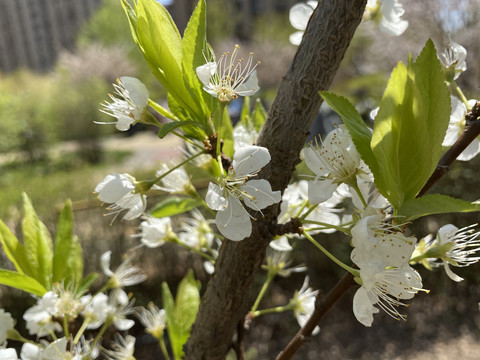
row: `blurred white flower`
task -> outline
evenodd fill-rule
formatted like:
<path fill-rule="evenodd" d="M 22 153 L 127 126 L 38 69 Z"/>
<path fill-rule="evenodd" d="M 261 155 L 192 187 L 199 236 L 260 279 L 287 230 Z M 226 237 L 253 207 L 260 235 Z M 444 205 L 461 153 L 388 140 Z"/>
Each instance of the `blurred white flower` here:
<path fill-rule="evenodd" d="M 235 151 L 243 147 L 255 144 L 257 139 L 258 135 L 257 131 L 252 127 L 248 129 L 245 125 L 241 124 L 235 127 L 233 131 L 234 147 Z"/>
<path fill-rule="evenodd" d="M 259 211 L 281 200 L 281 196 L 280 191 L 272 191 L 270 183 L 266 179 L 254 180 L 249 179 L 255 177 L 262 167 L 269 163 L 271 158 L 267 148 L 256 146 L 246 146 L 236 151 L 234 157 L 231 168 L 228 171 L 227 177 L 218 179 L 219 185 L 210 182 L 206 198 L 207 205 L 213 210 L 217 210 L 215 222 L 218 229 L 222 235 L 231 240 L 236 241 L 242 240 L 251 234 L 252 227 L 249 213 L 246 211 L 241 201 L 247 206 L 254 210 Z"/>
<path fill-rule="evenodd" d="M 15 349 L 11 348 L 3 348 L 5 349 L 0 349 L 0 359 L 5 360 L 18 360 L 18 357 Z"/>
<path fill-rule="evenodd" d="M 128 335 L 125 337 L 120 336 L 122 335 L 117 334 L 115 340 L 111 346 L 111 350 L 106 349 L 102 351 L 105 358 L 105 360 L 135 360 L 135 357 L 133 356 L 135 348 L 135 337 Z"/>
<path fill-rule="evenodd" d="M 14 321 L 10 313 L 6 312 L 5 311 L 4 309 L 0 309 L 0 348 L 6 344 L 7 336 L 7 332 L 14 329 Z"/>
<path fill-rule="evenodd" d="M 172 171 L 166 175 L 160 180 L 164 186 L 157 187 L 161 190 L 171 193 L 186 193 L 186 192 L 191 184 L 189 176 L 183 167 L 181 167 Z M 159 177 L 170 171 L 170 170 L 174 166 L 170 166 L 165 163 L 162 163 L 156 173 L 156 177 Z"/>
<path fill-rule="evenodd" d="M 90 295 L 83 296 L 81 299 L 82 304 L 84 304 L 84 309 L 81 313 L 85 320 L 88 324 L 86 328 L 89 329 L 96 329 L 100 327 L 105 321 L 107 316 L 108 300 L 108 296 L 103 293 L 98 293 L 93 297 Z"/>
<path fill-rule="evenodd" d="M 63 360 L 71 358 L 66 349 L 68 341 L 65 336 L 61 338 L 56 340 L 44 347 L 30 343 L 25 343 L 22 347 L 20 356 L 22 360 Z"/>
<path fill-rule="evenodd" d="M 112 175 L 108 175 L 96 186 L 95 191 L 101 201 L 112 204 L 108 209 L 113 214 L 117 215 L 124 210 L 128 210 L 123 218 L 127 220 L 131 220 L 137 218 L 145 211 L 146 205 L 146 195 L 139 192 L 135 192 L 136 187 L 135 185 L 136 179 L 128 174 L 114 174 Z"/>
<path fill-rule="evenodd" d="M 163 336 L 164 330 L 166 326 L 166 313 L 164 309 L 160 309 L 151 302 L 148 305 L 148 309 L 143 307 L 138 310 L 136 315 L 145 328 L 146 332 L 149 333 L 157 339 L 159 339 Z"/>
<path fill-rule="evenodd" d="M 294 310 L 294 314 L 301 328 L 304 326 L 313 313 L 315 309 L 315 305 L 316 297 L 318 290 L 313 291 L 313 289 L 309 287 L 309 278 L 310 277 L 306 276 L 303 284 L 300 291 L 295 292 L 293 299 L 291 301 L 295 306 Z M 320 332 L 320 328 L 316 326 L 311 335 L 315 335 Z"/>
<path fill-rule="evenodd" d="M 62 327 L 53 319 L 58 313 L 58 304 L 59 300 L 58 295 L 51 291 L 49 291 L 42 296 L 37 302 L 37 304 L 26 310 L 23 317 L 26 322 L 26 326 L 30 335 L 35 335 L 39 337 L 47 336 L 52 332 L 61 331 Z"/>
<path fill-rule="evenodd" d="M 102 104 L 103 108 L 99 110 L 118 119 L 114 123 L 119 131 L 127 131 L 133 123 L 140 120 L 148 105 L 149 99 L 149 93 L 145 85 L 138 79 L 130 77 L 121 77 L 114 86 L 116 95 L 120 98 L 110 94 L 111 103 L 106 102 Z M 111 123 L 96 122 L 100 124 L 109 124 Z"/>
<path fill-rule="evenodd" d="M 120 331 L 125 331 L 130 329 L 136 323 L 132 320 L 125 317 L 135 312 L 133 307 L 134 303 L 134 299 L 130 300 L 127 294 L 121 289 L 117 288 L 112 291 L 109 295 L 107 307 L 106 311 L 107 315 L 107 321 L 109 321 Z"/>
<path fill-rule="evenodd" d="M 245 65 L 243 58 L 237 59 L 239 46 L 235 44 L 235 48 L 230 56 L 229 52 L 224 53 L 218 61 L 208 62 L 204 65 L 197 67 L 196 72 L 198 77 L 204 86 L 204 90 L 213 96 L 217 98 L 222 102 L 228 102 L 241 96 L 250 96 L 255 94 L 259 89 L 258 81 L 255 69 L 259 63 L 253 64 L 253 53 L 250 53 Z"/>
<path fill-rule="evenodd" d="M 367 3 L 364 18 L 373 20 L 377 24 L 380 30 L 389 34 L 396 36 L 401 35 L 408 27 L 409 22 L 400 18 L 405 12 L 402 5 L 396 0 L 368 0 Z"/>
<path fill-rule="evenodd" d="M 158 247 L 162 245 L 166 242 L 171 241 L 177 239 L 177 235 L 173 232 L 171 224 L 171 217 L 157 218 L 150 216 L 146 216 L 140 225 L 141 231 L 141 243 L 150 248 Z"/>
<path fill-rule="evenodd" d="M 122 263 L 113 272 L 110 268 L 111 251 L 106 251 L 101 257 L 100 266 L 105 275 L 109 277 L 109 287 L 117 288 L 134 285 L 144 281 L 146 277 L 139 268 L 131 265 L 131 257 L 126 257 Z"/>
<path fill-rule="evenodd" d="M 445 49 L 442 53 L 443 58 L 439 58 L 444 66 L 444 70 L 446 74 L 447 81 L 456 80 L 459 76 L 463 72 L 467 70 L 466 61 L 467 52 L 465 48 L 456 42 L 450 41 L 449 47 Z"/>
<path fill-rule="evenodd" d="M 180 242 L 190 247 L 200 250 L 204 248 L 210 249 L 212 245 L 214 239 L 214 235 L 208 221 L 204 217 L 200 211 L 195 209 L 190 212 L 191 217 L 186 217 L 182 219 L 182 223 L 179 230 L 178 235 Z"/>
<path fill-rule="evenodd" d="M 457 97 L 451 96 L 451 101 L 452 111 L 448 127 L 442 146 L 452 146 L 464 131 L 465 127 L 465 116 L 467 112 L 467 106 L 459 99 Z M 459 160 L 464 161 L 468 161 L 472 159 L 480 153 L 480 142 L 477 136 L 457 158 Z M 472 99 L 468 101 L 471 108 L 476 104 L 476 100 Z"/>
<path fill-rule="evenodd" d="M 289 12 L 289 19 L 292 26 L 299 31 L 296 32 L 290 35 L 289 40 L 291 44 L 298 46 L 301 42 L 305 30 L 309 20 L 314 11 L 318 4 L 318 1 L 309 1 L 305 2 L 298 3 L 292 6 Z"/>

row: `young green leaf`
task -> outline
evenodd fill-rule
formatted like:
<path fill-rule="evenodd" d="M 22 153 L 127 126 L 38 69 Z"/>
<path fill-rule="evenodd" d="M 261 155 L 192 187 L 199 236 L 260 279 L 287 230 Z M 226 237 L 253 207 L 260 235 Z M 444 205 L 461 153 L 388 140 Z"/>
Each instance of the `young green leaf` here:
<path fill-rule="evenodd" d="M 251 101 L 249 96 L 245 96 L 244 99 L 241 112 L 240 119 L 240 123 L 244 125 L 247 129 L 248 129 L 250 125 L 251 127 L 252 121 L 250 114 L 250 105 Z"/>
<path fill-rule="evenodd" d="M 99 274 L 97 273 L 91 273 L 80 281 L 77 293 L 80 294 L 86 292 L 99 276 Z"/>
<path fill-rule="evenodd" d="M 371 147 L 377 160 L 378 168 L 376 180 L 377 187 L 396 209 L 400 208 L 403 202 L 410 199 L 414 199 L 433 171 L 438 161 L 445 132 L 448 126 L 450 110 L 450 102 L 442 71 L 433 43 L 429 41 L 415 63 L 409 60 L 408 68 L 401 63 L 394 69 L 390 78 L 377 115 L 371 143 Z"/>
<path fill-rule="evenodd" d="M 16 288 L 21 290 L 41 297 L 47 292 L 47 289 L 35 279 L 27 275 L 3 269 L 0 269 L 0 284 Z"/>
<path fill-rule="evenodd" d="M 32 273 L 27 274 L 35 279 L 46 288 L 50 290 L 52 278 L 52 270 L 53 248 L 51 236 L 47 228 L 39 219 L 27 195 L 23 192 L 24 213 L 25 211 L 22 227 L 25 252 L 25 255 L 31 266 Z"/>
<path fill-rule="evenodd" d="M 55 246 L 53 260 L 53 282 L 65 281 L 65 285 L 72 284 L 78 285 L 78 284 L 82 278 L 83 271 L 82 248 L 77 238 L 73 233 L 73 215 L 72 204 L 70 200 L 67 200 L 58 220 L 57 231 L 55 239 Z"/>
<path fill-rule="evenodd" d="M 203 86 L 196 73 L 197 67 L 204 65 L 206 61 L 204 53 L 207 49 L 206 28 L 206 5 L 205 0 L 199 0 L 195 9 L 185 30 L 182 42 L 182 66 L 184 81 L 187 88 L 195 101 L 199 104 L 202 109 L 204 116 L 202 120 L 206 121 L 212 110 L 213 102 L 213 97 L 203 90 Z"/>
<path fill-rule="evenodd" d="M 403 216 L 410 221 L 427 215 L 436 214 L 458 212 L 469 212 L 480 211 L 480 203 L 473 203 L 459 199 L 450 197 L 446 195 L 436 194 L 429 195 L 425 195 L 419 198 L 411 199 L 404 202 L 398 212 L 398 216 Z"/>
<path fill-rule="evenodd" d="M 175 359 L 182 359 L 177 354 L 181 353 L 180 333 L 179 328 L 176 317 L 175 304 L 173 297 L 167 283 L 163 281 L 162 286 L 162 301 L 166 316 L 167 322 L 168 335 L 171 343 L 171 347 L 174 353 Z"/>
<path fill-rule="evenodd" d="M 176 129 L 187 125 L 193 125 L 198 127 L 202 127 L 204 125 L 195 121 L 187 120 L 185 121 L 176 121 L 168 123 L 162 126 L 157 136 L 161 139 Z"/>
<path fill-rule="evenodd" d="M 4 251 L 8 258 L 13 264 L 19 273 L 24 273 L 29 274 L 33 273 L 31 266 L 26 256 L 24 247 L 6 225 L 0 219 L 0 241 L 2 245 Z"/>
<path fill-rule="evenodd" d="M 267 117 L 267 113 L 261 102 L 261 100 L 257 98 L 255 105 L 254 112 L 253 110 L 252 120 L 254 128 L 257 132 L 259 132 L 265 122 Z"/>
<path fill-rule="evenodd" d="M 372 132 L 366 125 L 360 115 L 355 108 L 346 98 L 325 91 L 320 93 L 320 95 L 336 113 L 340 115 L 351 136 L 354 143 L 363 160 L 369 167 L 376 179 L 377 167 L 378 169 L 377 161 L 370 146 Z"/>
<path fill-rule="evenodd" d="M 159 203 L 150 211 L 152 216 L 159 218 L 181 214 L 191 210 L 197 207 L 202 205 L 201 200 L 195 198 L 185 197 L 169 197 Z"/>

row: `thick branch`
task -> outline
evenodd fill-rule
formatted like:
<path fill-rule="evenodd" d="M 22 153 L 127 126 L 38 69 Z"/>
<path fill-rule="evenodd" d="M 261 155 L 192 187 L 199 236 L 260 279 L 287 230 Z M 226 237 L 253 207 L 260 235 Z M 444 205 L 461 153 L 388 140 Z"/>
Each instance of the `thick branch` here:
<path fill-rule="evenodd" d="M 317 92 L 328 88 L 361 19 L 367 0 L 322 0 L 319 4 L 311 19 L 303 40 L 284 78 L 257 144 L 268 148 L 272 158 L 269 166 L 262 170 L 260 176 L 270 181 L 274 190 L 284 190 L 299 160 L 299 156 L 312 122 L 318 112 L 321 100 Z M 273 235 L 269 229 L 275 224 L 279 209 L 277 205 L 264 210 L 264 216 L 253 224 L 252 236 L 240 242 L 226 241 L 221 246 L 214 274 L 208 285 L 202 300 L 195 324 L 186 347 L 186 359 L 224 359 L 230 346 L 236 325 L 248 311 L 253 299 L 248 296 L 254 276 L 264 260 L 265 250 Z"/>

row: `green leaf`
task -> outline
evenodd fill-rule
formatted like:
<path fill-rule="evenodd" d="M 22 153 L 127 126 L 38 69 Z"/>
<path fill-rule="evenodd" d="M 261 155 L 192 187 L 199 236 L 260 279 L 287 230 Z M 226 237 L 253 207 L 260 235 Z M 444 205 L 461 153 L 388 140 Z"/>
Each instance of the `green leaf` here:
<path fill-rule="evenodd" d="M 182 66 L 184 81 L 191 94 L 193 99 L 199 104 L 202 109 L 204 116 L 202 120 L 206 121 L 212 110 L 213 102 L 213 97 L 203 90 L 203 85 L 196 74 L 196 68 L 206 63 L 204 52 L 208 50 L 206 35 L 206 5 L 205 0 L 200 0 L 197 5 L 193 13 L 185 30 L 182 42 Z"/>
<path fill-rule="evenodd" d="M 240 117 L 240 123 L 244 125 L 247 129 L 251 126 L 252 122 L 252 120 L 250 114 L 250 96 L 245 96 L 244 99 Z"/>
<path fill-rule="evenodd" d="M 183 106 L 182 104 L 178 103 L 176 99 L 169 93 L 167 97 L 168 103 L 169 108 L 176 117 L 182 121 L 191 121 L 192 118 Z M 198 122 L 195 122 L 195 125 L 185 125 L 181 128 L 187 137 L 196 139 L 202 141 L 205 139 L 206 135 L 204 130 L 200 127 Z"/>
<path fill-rule="evenodd" d="M 162 286 L 162 301 L 164 309 L 166 314 L 168 334 L 170 340 L 171 346 L 175 356 L 175 360 L 177 357 L 178 349 L 180 345 L 179 332 L 180 334 L 177 324 L 176 314 L 175 307 L 175 303 L 172 295 L 167 283 L 163 281 Z"/>
<path fill-rule="evenodd" d="M 175 301 L 175 311 L 176 327 L 178 330 L 177 338 L 178 344 L 176 348 L 173 348 L 174 352 L 176 358 L 182 359 L 184 354 L 183 351 L 183 346 L 189 338 L 191 328 L 196 318 L 200 304 L 199 285 L 197 281 L 194 278 L 192 270 L 189 271 L 185 278 L 180 282 Z"/>
<path fill-rule="evenodd" d="M 70 200 L 67 200 L 58 220 L 57 231 L 55 239 L 55 249 L 53 259 L 53 282 L 65 281 L 65 285 L 72 284 L 77 285 L 82 278 L 83 270 L 82 249 L 77 237 L 73 233 L 73 215 L 72 204 Z"/>
<path fill-rule="evenodd" d="M 351 136 L 354 143 L 363 160 L 369 167 L 376 179 L 378 164 L 370 146 L 372 136 L 372 132 L 366 125 L 363 120 L 354 107 L 346 98 L 325 91 L 320 93 L 320 95 L 336 113 L 340 115 Z"/>
<path fill-rule="evenodd" d="M 135 43 L 139 44 L 137 33 L 137 17 L 135 11 L 127 0 L 121 0 L 122 4 L 122 6 L 127 16 L 129 23 L 133 39 L 134 39 Z"/>
<path fill-rule="evenodd" d="M 436 214 L 456 212 L 469 212 L 480 211 L 480 203 L 473 203 L 445 195 L 437 194 L 433 194 L 429 195 L 425 195 L 419 198 L 407 200 L 398 211 L 398 216 L 405 216 L 409 220 L 413 220 L 427 215 Z"/>
<path fill-rule="evenodd" d="M 195 121 L 187 120 L 185 121 L 176 121 L 164 124 L 161 128 L 158 134 L 158 136 L 161 140 L 163 138 L 171 132 L 180 127 L 182 127 L 186 125 L 192 125 L 201 126 L 203 125 Z"/>
<path fill-rule="evenodd" d="M 86 292 L 99 276 L 99 274 L 97 273 L 92 273 L 82 279 L 79 285 L 78 292 L 80 294 Z"/>
<path fill-rule="evenodd" d="M 162 282 L 162 295 L 163 305 L 166 313 L 167 321 L 167 327 L 172 349 L 175 359 L 183 359 L 183 346 L 186 342 L 190 334 L 191 328 L 195 320 L 200 302 L 199 287 L 198 283 L 194 278 L 193 273 L 191 269 L 180 283 L 178 288 L 176 297 L 174 302 L 173 297 L 167 284 Z"/>
<path fill-rule="evenodd" d="M 0 269 L 0 284 L 16 288 L 21 290 L 41 297 L 47 292 L 47 289 L 35 279 L 27 275 L 3 269 Z"/>
<path fill-rule="evenodd" d="M 159 218 L 181 214 L 191 210 L 201 205 L 202 203 L 200 199 L 193 198 L 187 197 L 168 197 L 156 205 L 150 212 L 152 216 Z"/>
<path fill-rule="evenodd" d="M 24 247 L 6 225 L 0 219 L 0 241 L 2 245 L 4 251 L 8 258 L 13 264 L 19 273 L 25 273 L 30 274 L 33 272 L 26 256 Z"/>
<path fill-rule="evenodd" d="M 253 125 L 256 131 L 259 132 L 265 122 L 267 117 L 267 113 L 261 102 L 261 100 L 257 98 L 255 105 L 254 111 L 253 112 L 252 119 Z"/>
<path fill-rule="evenodd" d="M 26 274 L 34 278 L 47 289 L 51 288 L 52 272 L 53 248 L 51 236 L 46 227 L 39 219 L 27 195 L 23 193 L 24 210 L 25 214 L 22 224 L 23 238 L 24 241 L 25 255 L 31 266 L 31 273 Z"/>
<path fill-rule="evenodd" d="M 404 201 L 414 199 L 434 170 L 440 157 L 441 151 L 441 144 L 448 126 L 450 110 L 450 98 L 444 80 L 441 66 L 437 57 L 433 43 L 429 41 L 415 63 L 409 61 L 408 68 L 401 63 L 394 69 L 390 78 L 377 115 L 371 143 L 371 147 L 377 160 L 378 168 L 376 182 L 379 191 L 388 199 L 395 209 L 399 209 Z"/>

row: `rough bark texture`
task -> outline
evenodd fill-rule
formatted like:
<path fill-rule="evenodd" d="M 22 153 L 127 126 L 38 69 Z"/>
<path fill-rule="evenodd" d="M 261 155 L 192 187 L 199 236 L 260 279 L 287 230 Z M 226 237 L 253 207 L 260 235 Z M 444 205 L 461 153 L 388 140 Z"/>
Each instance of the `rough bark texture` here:
<path fill-rule="evenodd" d="M 322 0 L 319 4 L 311 19 L 301 44 L 281 84 L 276 98 L 269 111 L 267 120 L 257 144 L 269 148 L 272 159 L 269 165 L 261 171 L 260 176 L 270 181 L 274 190 L 284 190 L 299 159 L 299 155 L 321 102 L 318 92 L 329 87 L 362 16 L 367 0 Z M 273 206 L 263 211 L 264 217 L 257 216 L 258 221 L 254 222 L 251 237 L 240 242 L 225 241 L 221 247 L 214 274 L 208 285 L 202 300 L 197 318 L 186 346 L 186 359 L 224 359 L 231 345 L 234 332 L 238 322 L 243 320 L 253 300 L 249 295 L 254 275 L 260 267 L 264 259 L 265 250 L 273 236 L 270 230 L 278 213 L 278 206 Z"/>

